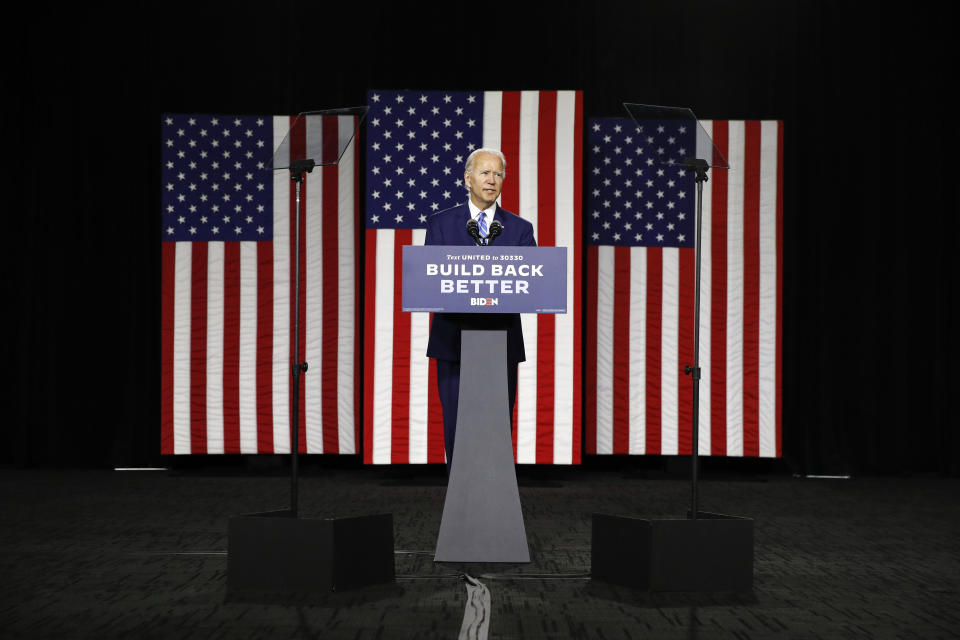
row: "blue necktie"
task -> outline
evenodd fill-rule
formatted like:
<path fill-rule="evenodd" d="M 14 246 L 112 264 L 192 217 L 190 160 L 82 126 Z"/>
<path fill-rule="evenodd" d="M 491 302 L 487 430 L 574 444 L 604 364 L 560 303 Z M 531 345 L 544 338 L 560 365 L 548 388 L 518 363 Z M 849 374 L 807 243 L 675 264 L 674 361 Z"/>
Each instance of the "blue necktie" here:
<path fill-rule="evenodd" d="M 488 236 L 488 232 L 487 225 L 485 221 L 485 212 L 481 210 L 478 216 L 478 220 L 480 235 L 485 238 Z"/>

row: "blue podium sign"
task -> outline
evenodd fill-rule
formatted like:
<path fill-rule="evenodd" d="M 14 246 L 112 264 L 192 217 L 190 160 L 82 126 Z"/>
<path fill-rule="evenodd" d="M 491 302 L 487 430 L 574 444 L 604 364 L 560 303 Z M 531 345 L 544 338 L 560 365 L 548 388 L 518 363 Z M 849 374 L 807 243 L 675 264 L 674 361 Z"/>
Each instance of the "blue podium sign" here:
<path fill-rule="evenodd" d="M 403 246 L 402 311 L 409 312 L 479 313 L 567 313 L 566 247 L 466 246 L 409 246 Z"/>

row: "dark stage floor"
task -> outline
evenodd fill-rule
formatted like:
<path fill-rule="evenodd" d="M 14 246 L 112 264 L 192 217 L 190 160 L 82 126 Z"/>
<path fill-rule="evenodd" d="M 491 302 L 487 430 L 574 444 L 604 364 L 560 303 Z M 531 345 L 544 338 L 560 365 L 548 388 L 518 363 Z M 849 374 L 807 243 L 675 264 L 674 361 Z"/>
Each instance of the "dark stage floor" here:
<path fill-rule="evenodd" d="M 229 516 L 287 506 L 289 479 L 279 471 L 217 469 L 150 472 L 0 470 L 0 638 L 456 638 L 461 628 L 467 592 L 459 574 L 467 570 L 491 591 L 490 638 L 960 638 L 960 480 L 935 478 L 856 478 L 849 480 L 812 480 L 781 475 L 704 477 L 700 487 L 702 509 L 756 518 L 754 590 L 745 594 L 656 594 L 590 581 L 590 513 L 596 511 L 656 517 L 682 517 L 689 504 L 689 484 L 682 477 L 576 469 L 520 469 L 521 494 L 532 559 L 529 565 L 435 565 L 432 560 L 446 486 L 436 469 L 364 468 L 305 473 L 300 484 L 303 517 L 393 512 L 397 579 L 393 584 L 329 594 L 298 607 L 226 601 L 227 523 Z"/>

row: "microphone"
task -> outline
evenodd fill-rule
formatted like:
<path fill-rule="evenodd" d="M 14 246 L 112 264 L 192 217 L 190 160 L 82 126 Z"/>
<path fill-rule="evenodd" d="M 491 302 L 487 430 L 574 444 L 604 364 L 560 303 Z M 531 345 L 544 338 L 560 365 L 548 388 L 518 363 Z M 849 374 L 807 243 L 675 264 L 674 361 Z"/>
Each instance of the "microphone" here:
<path fill-rule="evenodd" d="M 503 230 L 504 226 L 498 221 L 494 220 L 490 225 L 489 230 L 489 234 L 487 240 L 487 244 L 492 244 L 495 238 L 501 234 Z"/>
<path fill-rule="evenodd" d="M 477 246 L 483 246 L 480 238 L 479 227 L 478 223 L 475 219 L 471 218 L 466 222 L 466 229 L 469 235 L 474 239 Z"/>

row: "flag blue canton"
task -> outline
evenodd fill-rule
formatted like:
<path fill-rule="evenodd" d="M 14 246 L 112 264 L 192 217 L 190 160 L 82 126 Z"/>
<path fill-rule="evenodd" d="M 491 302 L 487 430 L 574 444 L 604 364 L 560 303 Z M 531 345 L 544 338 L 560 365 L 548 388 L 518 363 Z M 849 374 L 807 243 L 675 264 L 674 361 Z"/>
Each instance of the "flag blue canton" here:
<path fill-rule="evenodd" d="M 595 118 L 588 121 L 588 239 L 591 244 L 602 245 L 662 247 L 693 247 L 695 226 L 695 174 L 683 167 L 668 165 L 670 161 L 678 162 L 685 157 L 694 155 L 697 135 L 688 122 L 647 120 L 640 125 L 628 118 Z"/>
<path fill-rule="evenodd" d="M 273 176 L 270 170 L 272 151 L 272 119 L 268 117 L 167 114 L 162 119 L 162 240 L 167 241 L 218 241 L 271 240 L 273 228 L 272 193 Z"/>
<path fill-rule="evenodd" d="M 369 111 L 367 119 L 366 228 L 424 228 L 429 215 L 467 201 L 467 193 L 463 183 L 463 169 L 467 156 L 482 145 L 483 115 L 483 92 L 397 91 L 371 91 L 368 96 Z"/>

